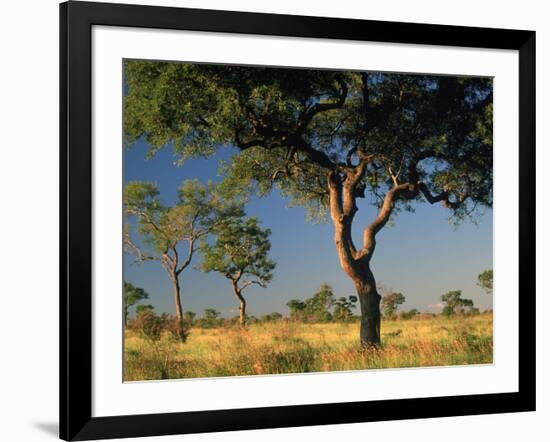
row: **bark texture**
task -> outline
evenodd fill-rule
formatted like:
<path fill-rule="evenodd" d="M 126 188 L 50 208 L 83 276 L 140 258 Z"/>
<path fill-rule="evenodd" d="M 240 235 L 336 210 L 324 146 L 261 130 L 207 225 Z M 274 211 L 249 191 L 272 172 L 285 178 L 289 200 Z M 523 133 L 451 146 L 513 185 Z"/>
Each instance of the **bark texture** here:
<path fill-rule="evenodd" d="M 357 288 L 357 292 L 359 296 L 361 311 L 360 339 L 363 347 L 376 346 L 380 345 L 380 324 L 381 320 L 380 305 L 381 296 L 377 292 L 375 287 L 367 286 L 364 285 Z"/>
<path fill-rule="evenodd" d="M 380 345 L 380 323 L 381 319 L 380 306 L 381 297 L 377 292 L 375 279 L 370 267 L 370 262 L 374 252 L 376 244 L 375 237 L 377 233 L 387 222 L 391 214 L 398 190 L 395 188 L 389 191 L 374 221 L 365 228 L 363 235 L 363 245 L 359 250 L 355 247 L 351 234 L 351 229 L 354 217 L 357 211 L 356 202 L 358 186 L 363 178 L 369 159 L 365 158 L 353 171 L 343 174 L 331 172 L 327 178 L 330 206 L 330 213 L 334 228 L 334 240 L 341 267 L 354 283 L 360 303 L 361 311 L 360 340 L 362 347 L 375 347 Z"/>
<path fill-rule="evenodd" d="M 183 312 L 181 300 L 181 292 L 178 274 L 175 273 L 171 275 L 171 279 L 173 288 L 173 299 L 175 307 L 176 313 L 176 320 L 177 332 L 179 339 L 183 342 L 185 341 L 187 336 L 186 333 L 183 315 Z"/>
<path fill-rule="evenodd" d="M 242 295 L 242 290 L 238 285 L 238 280 L 233 280 L 232 283 L 235 296 L 239 302 L 239 323 L 242 327 L 246 325 L 246 301 L 245 299 Z"/>

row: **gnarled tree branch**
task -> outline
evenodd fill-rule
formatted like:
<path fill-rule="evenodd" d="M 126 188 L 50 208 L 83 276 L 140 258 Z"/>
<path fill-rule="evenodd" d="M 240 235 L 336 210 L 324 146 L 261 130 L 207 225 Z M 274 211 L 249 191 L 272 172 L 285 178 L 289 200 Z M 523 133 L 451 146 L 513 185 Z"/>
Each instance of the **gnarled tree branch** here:
<path fill-rule="evenodd" d="M 461 194 L 455 201 L 450 201 L 448 192 L 444 191 L 437 195 L 432 195 L 430 191 L 425 183 L 418 183 L 418 188 L 422 193 L 426 199 L 430 204 L 434 204 L 438 202 L 443 202 L 445 207 L 451 209 L 455 209 L 459 208 L 461 204 L 465 202 L 466 196 Z"/>
<path fill-rule="evenodd" d="M 125 232 L 124 237 L 124 245 L 127 250 L 132 253 L 136 256 L 136 262 L 140 263 L 151 260 L 158 260 L 155 257 L 147 254 L 139 247 L 133 242 L 128 232 Z"/>
<path fill-rule="evenodd" d="M 348 93 L 348 86 L 344 81 L 340 80 L 339 83 L 341 90 L 340 94 L 336 102 L 317 103 L 308 109 L 302 116 L 299 121 L 298 127 L 296 131 L 296 135 L 302 134 L 314 117 L 320 113 L 331 110 L 341 108 L 344 104 L 346 100 Z"/>

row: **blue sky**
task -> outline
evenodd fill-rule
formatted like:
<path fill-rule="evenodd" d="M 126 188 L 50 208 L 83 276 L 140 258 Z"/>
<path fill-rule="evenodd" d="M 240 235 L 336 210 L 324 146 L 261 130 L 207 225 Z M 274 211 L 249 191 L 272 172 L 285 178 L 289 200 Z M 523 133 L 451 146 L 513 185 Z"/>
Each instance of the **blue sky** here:
<path fill-rule="evenodd" d="M 394 226 L 385 228 L 377 235 L 377 247 L 371 266 L 378 283 L 404 294 L 407 300 L 402 309 L 436 310 L 442 294 L 450 290 L 461 289 L 464 297 L 472 299 L 481 310 L 492 307 L 492 298 L 476 286 L 477 275 L 485 269 L 492 268 L 492 211 L 488 209 L 475 225 L 466 221 L 457 228 L 448 223 L 448 211 L 440 205 L 417 204 L 415 213 L 402 212 L 396 217 Z M 333 286 L 336 297 L 356 294 L 352 282 L 341 270 L 333 244 L 333 229 L 330 223 L 315 224 L 306 220 L 304 208 L 287 208 L 288 202 L 276 192 L 264 198 L 253 197 L 246 207 L 247 215 L 260 217 L 263 226 L 271 229 L 272 257 L 277 263 L 274 279 L 266 289 L 251 285 L 246 291 L 248 313 L 256 316 L 277 311 L 287 315 L 286 303 L 293 298 L 304 299 L 311 296 L 322 282 Z M 146 160 L 147 144 L 141 140 L 124 153 L 124 166 L 125 182 L 136 180 L 152 181 L 159 187 L 161 200 L 169 204 L 176 200 L 176 190 L 184 179 L 219 180 L 218 171 L 219 160 L 228 160 L 234 152 L 231 148 L 222 148 L 212 158 L 189 160 L 179 167 L 175 163 L 176 159 L 169 148 L 161 149 L 154 158 Z M 237 305 L 228 280 L 215 273 L 205 274 L 190 267 L 181 274 L 182 300 L 183 308 L 201 314 L 205 308 L 213 307 L 227 317 L 237 315 Z M 166 273 L 157 262 L 135 263 L 133 256 L 124 255 L 124 279 L 144 289 L 150 294 L 149 302 L 159 311 L 173 312 L 171 285 Z M 375 215 L 375 209 L 364 200 L 358 200 L 359 211 L 354 222 L 354 238 L 359 245 L 362 229 Z M 193 267 L 201 261 L 199 255 L 194 260 Z"/>

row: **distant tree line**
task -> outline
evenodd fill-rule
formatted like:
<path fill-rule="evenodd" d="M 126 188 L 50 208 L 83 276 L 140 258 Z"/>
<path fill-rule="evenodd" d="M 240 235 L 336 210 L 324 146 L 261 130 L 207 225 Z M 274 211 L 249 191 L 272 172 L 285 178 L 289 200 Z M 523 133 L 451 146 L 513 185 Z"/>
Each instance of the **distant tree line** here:
<path fill-rule="evenodd" d="M 355 295 L 336 297 L 330 285 L 323 283 L 312 296 L 304 300 L 292 299 L 286 303 L 290 314 L 286 317 L 277 311 L 257 317 L 243 313 L 243 308 L 239 309 L 239 315 L 231 318 L 222 318 L 220 312 L 213 308 L 207 308 L 199 318 L 194 311 L 185 311 L 180 318 L 165 313 L 157 314 L 151 304 L 137 304 L 149 298 L 148 292 L 125 281 L 124 286 L 124 320 L 128 327 L 138 331 L 146 338 L 153 341 L 159 339 L 163 330 L 175 339 L 185 343 L 192 327 L 207 329 L 222 327 L 242 326 L 244 324 L 260 324 L 286 321 L 306 323 L 352 322 L 360 320 L 360 316 L 354 313 L 358 299 Z M 399 311 L 399 306 L 405 303 L 406 298 L 402 293 L 379 287 L 380 292 L 384 293 L 381 305 L 384 320 L 407 320 L 426 315 L 437 316 L 433 313 L 422 313 L 415 308 L 408 310 Z M 471 299 L 463 298 L 461 290 L 453 290 L 441 295 L 441 300 L 444 304 L 440 315 L 450 317 L 457 315 L 475 315 L 481 313 Z M 478 285 L 485 290 L 487 294 L 492 294 L 492 270 L 486 270 L 478 275 Z M 129 319 L 129 308 L 135 305 L 135 319 Z M 264 268 L 268 268 L 273 264 L 264 261 Z M 255 220 L 251 225 L 256 229 Z"/>
<path fill-rule="evenodd" d="M 332 287 L 327 284 L 322 284 L 312 297 L 302 301 L 298 299 L 292 299 L 286 304 L 290 312 L 290 319 L 308 323 L 315 322 L 321 322 L 339 321 L 344 322 L 353 319 L 352 309 L 355 308 L 358 298 L 354 296 L 335 298 Z"/>

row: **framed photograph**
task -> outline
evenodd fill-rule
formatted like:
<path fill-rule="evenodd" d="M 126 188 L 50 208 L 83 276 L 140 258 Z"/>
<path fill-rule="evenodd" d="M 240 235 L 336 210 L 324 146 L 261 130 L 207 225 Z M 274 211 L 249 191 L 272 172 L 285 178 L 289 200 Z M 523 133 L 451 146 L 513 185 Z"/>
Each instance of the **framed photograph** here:
<path fill-rule="evenodd" d="M 60 270 L 60 437 L 69 441 L 526 411 L 535 410 L 535 31 L 512 30 L 67 1 L 60 6 L 61 261 Z"/>

